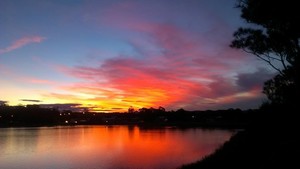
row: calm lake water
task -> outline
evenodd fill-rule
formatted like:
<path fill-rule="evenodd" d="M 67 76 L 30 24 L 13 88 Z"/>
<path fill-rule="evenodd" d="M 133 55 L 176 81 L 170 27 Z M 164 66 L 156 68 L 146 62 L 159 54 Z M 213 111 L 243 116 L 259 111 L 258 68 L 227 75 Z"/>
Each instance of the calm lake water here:
<path fill-rule="evenodd" d="M 47 127 L 25 128 L 0 128 L 0 168 L 3 169 L 101 169 L 171 169 L 176 168 L 184 164 L 194 162 L 211 153 L 218 147 L 232 136 L 233 132 L 224 130 L 206 130 L 198 128 L 188 129 L 176 129 L 172 128 L 152 129 L 143 129 L 138 127 L 128 126 L 64 126 L 62 127 Z"/>

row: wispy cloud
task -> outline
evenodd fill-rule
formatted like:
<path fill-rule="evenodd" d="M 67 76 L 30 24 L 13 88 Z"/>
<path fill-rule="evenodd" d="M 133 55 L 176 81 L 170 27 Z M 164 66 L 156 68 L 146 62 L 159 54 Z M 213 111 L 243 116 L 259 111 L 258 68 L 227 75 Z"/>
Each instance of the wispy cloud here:
<path fill-rule="evenodd" d="M 125 111 L 129 106 L 139 107 L 164 106 L 170 109 L 184 108 L 189 109 L 209 108 L 231 104 L 240 100 L 245 100 L 254 98 L 260 96 L 260 88 L 248 88 L 238 87 L 243 79 L 244 75 L 237 76 L 232 73 L 236 70 L 237 63 L 236 59 L 239 58 L 239 62 L 244 63 L 247 59 L 240 58 L 239 53 L 229 48 L 221 49 L 224 56 L 220 57 L 203 49 L 204 42 L 194 40 L 192 35 L 171 24 L 148 24 L 148 29 L 134 29 L 146 34 L 150 37 L 152 45 L 160 52 L 156 53 L 147 53 L 146 57 L 140 58 L 133 56 L 120 56 L 105 61 L 97 67 L 91 66 L 63 67 L 63 72 L 82 80 L 82 82 L 64 86 L 59 89 L 69 92 L 81 93 L 84 97 L 78 95 L 72 97 L 52 92 L 51 96 L 62 99 L 69 97 L 71 100 L 82 103 L 86 106 L 85 103 L 91 104 L 99 110 L 109 110 L 116 106 Z M 147 51 L 145 46 L 139 46 L 135 46 L 140 51 Z M 255 85 L 259 84 L 258 81 Z"/>
<path fill-rule="evenodd" d="M 9 46 L 2 49 L 0 49 L 0 54 L 4 54 L 5 53 L 10 52 L 17 49 L 29 44 L 34 43 L 41 43 L 44 39 L 45 41 L 45 38 L 40 36 L 31 36 L 29 37 L 24 37 L 15 41 L 10 45 Z"/>
<path fill-rule="evenodd" d="M 53 86 L 59 83 L 54 81 L 43 79 L 32 77 L 21 77 L 21 80 L 24 82 L 32 84 L 45 85 L 53 85 Z"/>
<path fill-rule="evenodd" d="M 239 73 L 239 71 L 250 72 L 247 67 L 252 60 L 245 56 L 241 51 L 231 49 L 224 41 L 224 33 L 230 34 L 229 26 L 220 21 L 219 24 L 212 24 L 210 30 L 221 30 L 217 33 L 200 36 L 181 27 L 175 24 L 167 22 L 150 21 L 133 11 L 140 8 L 134 4 L 125 4 L 112 7 L 112 9 L 102 12 L 100 20 L 113 28 L 125 34 L 126 40 L 132 47 L 136 54 L 129 55 L 121 55 L 103 61 L 97 66 L 85 66 L 81 65 L 73 67 L 60 67 L 60 71 L 80 80 L 80 82 L 59 87 L 63 94 L 58 92 L 49 94 L 48 97 L 54 97 L 63 100 L 68 98 L 72 101 L 82 103 L 83 106 L 92 107 L 93 110 L 113 110 L 113 108 L 118 108 L 118 110 L 125 110 L 131 106 L 139 108 L 144 107 L 159 106 L 163 106 L 169 109 L 176 109 L 181 108 L 192 109 L 225 108 L 238 102 L 246 103 L 248 101 L 252 103 L 261 101 L 262 96 L 259 84 L 263 84 L 263 79 L 259 78 L 255 79 L 255 83 L 252 83 L 247 86 L 248 78 L 256 78 L 249 73 Z M 251 66 L 252 70 L 258 69 Z M 77 93 L 72 95 L 68 93 Z"/>

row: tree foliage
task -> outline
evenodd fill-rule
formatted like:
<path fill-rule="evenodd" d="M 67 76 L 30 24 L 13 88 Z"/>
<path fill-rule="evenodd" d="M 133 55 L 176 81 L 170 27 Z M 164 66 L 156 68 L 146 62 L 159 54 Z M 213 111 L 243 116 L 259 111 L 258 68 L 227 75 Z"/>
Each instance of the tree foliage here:
<path fill-rule="evenodd" d="M 297 1 L 291 0 L 280 1 L 266 0 L 238 0 L 237 7 L 241 9 L 241 17 L 247 22 L 251 24 L 248 28 L 239 28 L 234 34 L 234 39 L 231 44 L 231 47 L 241 49 L 256 56 L 266 62 L 272 67 L 280 73 L 274 77 L 274 78 L 266 82 L 264 86 L 264 92 L 273 103 L 284 103 L 288 102 L 286 99 L 290 101 L 295 97 L 298 88 L 299 80 L 297 74 L 299 66 L 300 42 L 300 23 L 299 25 L 300 17 L 298 13 L 300 7 Z"/>
<path fill-rule="evenodd" d="M 296 89 L 297 91 L 296 86 L 294 81 L 294 77 L 292 76 L 291 69 L 286 69 L 288 70 L 284 70 L 284 75 L 280 74 L 277 75 L 273 78 L 265 82 L 263 90 L 263 93 L 267 95 L 268 99 L 274 104 L 279 105 L 289 105 L 294 104 L 297 100 Z"/>

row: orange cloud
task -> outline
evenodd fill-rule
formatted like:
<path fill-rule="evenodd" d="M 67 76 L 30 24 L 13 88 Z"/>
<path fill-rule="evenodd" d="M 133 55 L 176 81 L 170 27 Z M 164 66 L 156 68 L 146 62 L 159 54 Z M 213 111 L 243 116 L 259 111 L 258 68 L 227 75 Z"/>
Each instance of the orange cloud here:
<path fill-rule="evenodd" d="M 57 82 L 44 79 L 41 79 L 33 77 L 25 77 L 20 79 L 22 79 L 22 81 L 27 82 L 34 84 L 47 85 L 56 85 L 57 83 Z"/>
<path fill-rule="evenodd" d="M 115 58 L 107 59 L 97 66 L 60 67 L 59 70 L 80 80 L 80 82 L 69 85 L 61 86 L 60 89 L 68 93 L 73 93 L 72 97 L 68 96 L 59 95 L 59 93 L 52 93 L 52 97 L 59 97 L 61 99 L 69 98 L 73 102 L 80 103 L 86 107 L 90 106 L 94 110 L 100 111 L 105 110 L 112 111 L 117 109 L 125 111 L 131 106 L 136 108 L 147 107 L 155 107 L 162 106 L 168 109 L 176 109 L 180 108 L 191 109 L 196 109 L 219 108 L 238 101 L 256 98 L 261 98 L 260 88 L 241 87 L 246 80 L 239 82 L 239 78 L 246 79 L 247 74 L 239 76 L 238 71 L 244 69 L 244 65 L 250 60 L 240 52 L 232 49 L 227 46 L 216 47 L 207 43 L 217 43 L 212 41 L 219 38 L 218 36 L 224 32 L 228 32 L 226 25 L 216 25 L 216 31 L 222 26 L 222 30 L 216 35 L 212 34 L 206 37 L 199 37 L 191 32 L 187 32 L 182 28 L 173 24 L 167 23 L 151 22 L 134 13 L 137 4 L 127 3 L 123 4 L 122 3 L 103 12 L 99 20 L 106 23 L 115 29 L 118 29 L 125 33 L 126 40 L 137 54 L 116 56 Z M 224 43 L 223 39 L 218 43 Z"/>

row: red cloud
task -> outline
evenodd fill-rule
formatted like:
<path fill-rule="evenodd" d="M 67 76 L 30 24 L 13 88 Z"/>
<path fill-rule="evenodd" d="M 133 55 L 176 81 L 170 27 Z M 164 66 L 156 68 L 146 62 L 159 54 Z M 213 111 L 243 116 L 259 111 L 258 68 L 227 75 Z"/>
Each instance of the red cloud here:
<path fill-rule="evenodd" d="M 28 44 L 33 43 L 38 43 L 42 42 L 45 38 L 40 36 L 33 36 L 29 37 L 24 37 L 20 39 L 19 39 L 14 42 L 9 46 L 5 48 L 1 49 L 0 50 L 0 54 L 7 53 L 22 47 Z"/>
<path fill-rule="evenodd" d="M 80 66 L 73 68 L 64 67 L 64 72 L 83 80 L 84 82 L 62 87 L 61 89 L 86 94 L 93 97 L 85 99 L 95 104 L 99 104 L 99 106 L 118 107 L 126 109 L 130 106 L 143 107 L 158 106 L 162 105 L 168 108 L 196 108 L 211 107 L 217 104 L 229 103 L 237 100 L 236 98 L 250 97 L 250 95 L 238 96 L 239 90 L 236 88 L 234 79 L 223 77 L 221 76 L 231 72 L 233 68 L 230 62 L 225 62 L 222 58 L 213 56 L 201 48 L 202 43 L 195 40 L 175 26 L 162 24 L 160 28 L 159 24 L 155 24 L 154 28 L 146 32 L 152 38 L 152 42 L 163 52 L 155 55 L 150 54 L 145 58 L 139 59 L 132 56 L 122 57 L 123 56 L 107 60 L 103 64 L 96 67 Z"/>
<path fill-rule="evenodd" d="M 244 91 L 239 88 L 236 83 L 237 79 L 237 70 L 249 61 L 241 52 L 222 46 L 211 48 L 211 40 L 203 39 L 196 34 L 187 31 L 173 24 L 150 22 L 133 12 L 136 4 L 122 4 L 113 7 L 101 15 L 100 20 L 115 28 L 126 32 L 126 39 L 141 56 L 119 56 L 105 61 L 97 67 L 79 66 L 72 68 L 64 67 L 63 72 L 82 80 L 81 82 L 59 88 L 69 92 L 80 93 L 85 95 L 81 101 L 86 102 L 96 107 L 105 109 L 120 108 L 124 110 L 131 106 L 138 107 L 163 106 L 170 109 L 184 108 L 191 109 L 203 109 L 221 106 L 242 100 L 246 100 L 250 98 L 260 97 L 259 89 L 248 91 Z M 217 35 L 210 35 L 216 40 L 220 38 L 221 32 Z M 225 25 L 222 31 L 229 32 Z M 76 101 L 81 100 L 77 96 Z"/>

